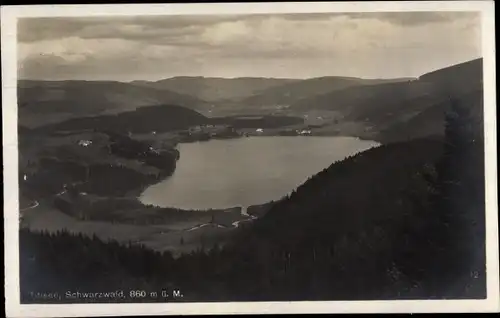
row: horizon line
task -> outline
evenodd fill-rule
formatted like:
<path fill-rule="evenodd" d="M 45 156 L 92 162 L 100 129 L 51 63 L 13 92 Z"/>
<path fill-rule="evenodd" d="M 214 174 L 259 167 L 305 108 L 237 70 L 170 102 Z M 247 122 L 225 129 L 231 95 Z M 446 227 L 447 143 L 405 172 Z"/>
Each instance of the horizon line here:
<path fill-rule="evenodd" d="M 258 79 L 291 80 L 300 81 L 332 77 L 350 79 L 373 80 L 387 80 L 410 79 L 417 79 L 426 74 L 434 72 L 455 66 L 472 62 L 478 60 L 482 60 L 484 56 L 481 56 L 476 58 L 434 69 L 426 72 L 418 76 L 383 77 L 359 77 L 353 76 L 331 75 L 325 75 L 299 78 L 287 77 L 254 76 L 237 76 L 233 77 L 213 76 L 191 75 L 178 75 L 157 79 L 147 80 L 143 79 L 129 80 L 107 79 L 91 80 L 93 79 L 66 79 L 48 80 L 32 78 L 18 78 L 17 81 L 63 82 L 67 82 L 71 81 L 76 82 L 114 82 L 132 84 L 135 82 L 148 82 L 152 83 L 177 78 L 191 78 L 214 79 L 234 80 L 241 79 Z"/>

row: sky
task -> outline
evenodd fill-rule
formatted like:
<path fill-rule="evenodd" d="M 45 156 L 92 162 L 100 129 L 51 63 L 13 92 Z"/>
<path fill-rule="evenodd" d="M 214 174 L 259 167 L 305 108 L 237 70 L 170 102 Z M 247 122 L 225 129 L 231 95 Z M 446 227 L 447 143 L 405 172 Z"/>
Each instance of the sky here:
<path fill-rule="evenodd" d="M 303 78 L 325 76 L 347 76 L 369 78 L 417 77 L 429 71 L 481 57 L 480 15 L 470 12 L 379 12 L 375 13 L 319 13 L 248 15 L 182 15 L 109 17 L 23 18 L 18 21 L 18 78 L 52 80 L 156 80 L 177 76 Z"/>

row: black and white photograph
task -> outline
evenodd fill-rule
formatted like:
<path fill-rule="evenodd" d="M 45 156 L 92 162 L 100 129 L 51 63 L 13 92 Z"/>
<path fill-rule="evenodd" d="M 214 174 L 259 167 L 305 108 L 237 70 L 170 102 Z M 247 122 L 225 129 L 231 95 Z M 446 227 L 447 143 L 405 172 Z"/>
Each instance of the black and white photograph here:
<path fill-rule="evenodd" d="M 372 302 L 385 304 L 385 310 L 426 312 L 426 300 L 441 312 L 449 300 L 448 311 L 498 311 L 498 231 L 496 185 L 496 111 L 494 65 L 493 1 L 451 1 L 440 10 L 440 3 L 344 3 L 192 4 L 150 5 L 64 6 L 2 7 L 2 59 L 5 247 L 6 251 L 6 292 L 11 298 L 12 313 L 41 317 L 93 315 L 76 309 L 100 304 L 100 313 L 121 303 L 120 316 L 138 313 L 130 308 L 157 308 L 158 312 L 182 312 L 261 313 L 267 302 L 280 314 L 279 304 L 321 306 L 320 312 L 337 312 L 336 303 L 353 302 L 350 313 Z"/>

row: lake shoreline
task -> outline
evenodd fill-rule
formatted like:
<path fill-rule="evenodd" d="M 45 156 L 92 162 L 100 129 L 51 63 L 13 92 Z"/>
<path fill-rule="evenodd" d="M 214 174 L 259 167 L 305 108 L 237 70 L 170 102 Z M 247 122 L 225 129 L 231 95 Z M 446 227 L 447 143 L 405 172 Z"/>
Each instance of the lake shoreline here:
<path fill-rule="evenodd" d="M 155 230 L 148 236 L 133 240 L 137 244 L 143 244 L 155 250 L 164 250 L 167 246 L 170 250 L 186 252 L 200 248 L 204 241 L 214 239 L 217 243 L 221 243 L 230 238 L 233 231 L 257 218 L 262 217 L 272 205 L 273 201 L 280 200 L 283 196 L 273 196 L 268 200 L 264 200 L 257 204 L 235 204 L 230 207 L 222 209 L 179 209 L 172 206 L 161 207 L 141 202 L 141 196 L 146 189 L 172 178 L 179 172 L 176 164 L 172 174 L 160 173 L 156 178 L 144 179 L 139 182 L 127 182 L 127 190 L 125 194 L 119 197 L 107 196 L 87 196 L 97 207 L 95 213 L 90 213 L 80 220 L 73 211 L 62 211 L 60 206 L 52 208 L 73 218 L 78 222 L 83 222 L 89 225 L 93 222 L 105 222 L 108 228 L 105 232 L 115 232 L 114 228 L 125 226 L 135 226 L 143 228 L 169 227 L 168 234 Z M 285 136 L 273 133 L 268 133 L 245 136 L 234 136 L 230 138 L 212 138 L 208 140 L 188 140 L 177 139 L 175 149 L 180 144 L 204 143 L 216 140 L 229 140 L 262 137 L 294 137 L 304 137 L 299 139 L 318 137 L 341 137 L 362 139 L 358 137 L 333 135 Z M 177 163 L 187 159 L 185 155 L 180 154 Z M 248 214 L 242 213 L 242 206 L 246 206 Z M 81 207 L 81 203 L 72 202 L 70 205 Z M 306 174 L 309 178 L 320 170 Z M 134 237 L 135 233 L 130 233 L 130 237 Z M 180 245 L 181 237 L 184 243 Z M 109 235 L 103 233 L 97 235 Z M 329 161 L 328 165 L 334 162 Z"/>
<path fill-rule="evenodd" d="M 146 187 L 137 197 L 143 204 L 164 207 L 172 207 L 187 210 L 204 210 L 208 207 L 221 208 L 230 208 L 240 206 L 262 205 L 274 200 L 278 200 L 287 195 L 310 177 L 337 161 L 354 154 L 381 145 L 377 142 L 350 136 L 293 136 L 259 135 L 232 139 L 219 140 L 215 139 L 205 142 L 179 142 L 176 147 L 180 154 L 179 163 L 171 177 L 163 179 L 156 183 Z M 192 192 L 187 189 L 198 189 L 199 194 L 193 194 L 198 201 L 205 196 L 228 197 L 222 201 L 212 200 L 193 204 Z M 268 192 L 272 195 L 265 195 L 259 188 L 273 186 L 264 181 L 270 178 L 277 189 Z M 200 156 L 206 158 L 202 167 L 192 161 Z M 281 144 L 286 150 L 282 153 L 275 153 L 276 143 Z M 275 166 L 268 176 L 262 169 L 270 164 Z M 242 167 L 252 169 L 254 176 L 249 175 Z M 187 187 L 182 191 L 175 193 L 178 186 Z M 289 166 L 282 167 L 285 157 Z M 234 180 L 241 180 L 242 177 L 247 186 Z M 267 159 L 259 158 L 266 155 Z M 304 160 L 309 163 L 304 165 Z M 251 184 L 251 188 L 246 187 Z"/>
<path fill-rule="evenodd" d="M 287 194 L 274 196 L 268 200 L 263 200 L 259 203 L 245 205 L 240 203 L 228 206 L 227 208 L 202 208 L 196 209 L 176 208 L 175 205 L 169 205 L 149 204 L 141 199 L 142 194 L 149 188 L 170 179 L 176 175 L 178 166 L 176 167 L 172 175 L 165 175 L 157 179 L 134 185 L 130 184 L 130 189 L 125 196 L 120 198 L 121 206 L 128 205 L 133 206 L 134 213 L 138 216 L 137 219 L 131 218 L 121 219 L 120 209 L 109 209 L 110 214 L 117 214 L 117 220 L 111 217 L 93 216 L 88 220 L 107 221 L 114 223 L 133 224 L 160 224 L 161 221 L 148 222 L 140 219 L 141 216 L 154 214 L 158 216 L 157 220 L 166 219 L 170 222 L 177 223 L 183 223 L 189 220 L 195 226 L 207 223 L 207 214 L 211 217 L 210 223 L 223 226 L 229 227 L 236 222 L 248 221 L 249 217 L 241 213 L 241 206 L 246 206 L 251 216 L 253 210 L 262 210 L 261 207 L 267 207 L 271 201 L 279 200 Z M 284 137 L 279 135 L 258 135 L 249 137 Z M 325 137 L 334 137 L 332 136 L 323 135 L 321 136 L 297 136 L 302 138 Z M 112 201 L 116 199 L 112 197 L 103 197 L 104 200 Z M 368 141 L 357 137 L 347 136 L 341 136 L 348 138 L 355 138 L 364 141 Z M 319 170 L 306 175 L 309 177 L 320 171 Z M 184 156 L 181 154 L 177 161 L 182 161 Z M 179 144 L 191 144 L 194 142 L 181 142 Z M 263 213 L 260 212 L 255 215 L 261 216 Z M 248 137 L 238 137 L 233 139 L 239 139 Z M 329 161 L 328 165 L 334 162 Z M 197 141 L 203 143 L 205 141 Z"/>

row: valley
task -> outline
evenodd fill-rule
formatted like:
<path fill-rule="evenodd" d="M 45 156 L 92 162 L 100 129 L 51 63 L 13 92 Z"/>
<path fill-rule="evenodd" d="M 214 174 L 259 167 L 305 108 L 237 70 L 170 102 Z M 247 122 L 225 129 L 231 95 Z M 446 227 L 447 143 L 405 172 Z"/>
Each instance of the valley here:
<path fill-rule="evenodd" d="M 483 275 L 476 279 L 466 277 L 469 270 L 485 273 L 479 264 L 484 256 L 478 248 L 460 273 L 442 274 L 464 252 L 449 240 L 434 233 L 445 233 L 438 212 L 452 209 L 433 195 L 450 178 L 475 187 L 448 190 L 466 206 L 477 205 L 481 198 L 482 158 L 482 58 L 425 74 L 415 79 L 374 80 L 344 77 L 297 79 L 175 77 L 154 82 L 21 81 L 19 87 L 19 146 L 20 216 L 25 277 L 37 275 L 39 268 L 30 271 L 27 264 L 55 258 L 53 253 L 71 251 L 74 262 L 101 264 L 96 276 L 83 284 L 87 271 L 63 272 L 67 279 L 59 288 L 69 288 L 72 283 L 100 289 L 104 280 L 113 286 L 176 284 L 190 291 L 189 299 L 213 301 L 215 296 L 233 300 L 348 299 L 370 299 L 439 297 L 449 291 L 435 289 L 432 280 L 459 277 L 464 283 L 452 294 L 457 297 L 482 297 Z M 465 237 L 482 237 L 484 221 L 480 209 L 469 215 L 464 212 L 463 218 L 476 224 Z M 459 164 L 446 158 L 449 143 L 458 143 L 452 129 L 456 129 L 464 141 Z M 462 126 L 448 114 L 458 108 L 473 132 L 461 132 Z M 139 255 L 155 260 L 140 266 L 131 260 Z M 453 173 L 446 170 L 443 164 L 456 165 Z M 247 185 L 233 181 L 239 178 L 253 181 Z M 412 253 L 415 264 L 405 261 Z M 54 244 L 54 248 L 29 248 Z M 119 263 L 117 255 L 131 261 Z M 430 232 L 428 241 L 418 239 Z M 417 234 L 407 240 L 405 232 Z M 109 276 L 110 267 L 120 269 Z M 93 252 L 80 246 L 94 246 Z M 339 289 L 327 288 L 335 282 Z"/>

